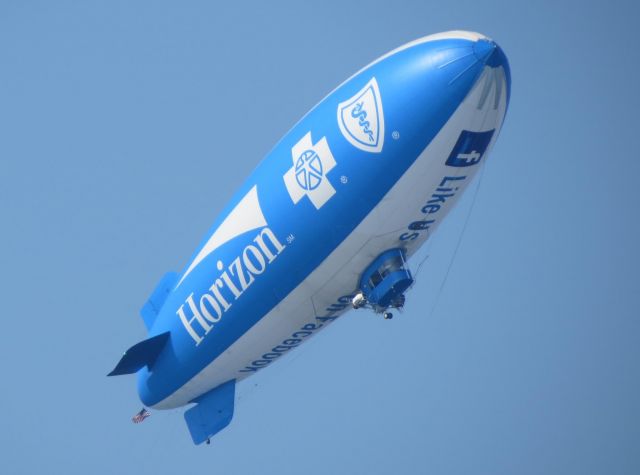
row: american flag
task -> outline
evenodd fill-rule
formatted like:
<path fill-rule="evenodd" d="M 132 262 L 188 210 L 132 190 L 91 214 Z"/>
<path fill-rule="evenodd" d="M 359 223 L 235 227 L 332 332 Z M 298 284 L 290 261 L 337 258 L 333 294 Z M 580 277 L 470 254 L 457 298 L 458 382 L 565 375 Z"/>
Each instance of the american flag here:
<path fill-rule="evenodd" d="M 132 417 L 132 421 L 136 424 L 141 422 L 145 419 L 151 415 L 147 410 L 143 407 L 137 414 Z"/>

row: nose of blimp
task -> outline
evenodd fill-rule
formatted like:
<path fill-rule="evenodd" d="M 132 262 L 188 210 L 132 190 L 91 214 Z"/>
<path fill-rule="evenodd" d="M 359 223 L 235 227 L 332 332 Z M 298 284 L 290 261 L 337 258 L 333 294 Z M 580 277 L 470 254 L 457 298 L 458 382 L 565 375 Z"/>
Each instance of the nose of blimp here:
<path fill-rule="evenodd" d="M 446 111 L 450 107 L 457 107 L 460 103 L 474 99 L 477 112 L 500 109 L 506 111 L 510 97 L 510 73 L 508 61 L 502 49 L 494 40 L 479 33 L 464 31 L 451 31 L 430 36 L 416 42 L 410 47 L 416 53 L 409 69 L 413 74 L 406 75 L 412 83 L 411 91 L 415 100 L 423 104 L 430 110 L 441 103 Z"/>
<path fill-rule="evenodd" d="M 399 63 L 398 74 L 405 82 L 406 88 L 417 101 L 421 99 L 422 90 L 437 91 L 437 96 L 442 97 L 446 96 L 452 101 L 460 100 L 481 83 L 486 82 L 486 76 L 492 76 L 505 86 L 507 103 L 510 91 L 510 73 L 507 58 L 498 44 L 490 38 L 478 33 L 466 31 L 451 31 L 428 36 L 410 43 L 389 54 L 393 58 L 397 58 Z M 438 103 L 438 97 L 426 97 L 425 105 L 434 105 L 434 100 Z M 424 88 L 425 83 L 429 88 Z"/>
<path fill-rule="evenodd" d="M 491 58 L 494 54 L 497 48 L 496 42 L 488 39 L 482 38 L 475 42 L 472 48 L 476 58 L 487 65 Z"/>
<path fill-rule="evenodd" d="M 479 38 L 473 46 L 473 51 L 476 58 L 485 65 L 492 68 L 497 68 L 501 67 L 508 71 L 508 61 L 502 49 L 498 46 L 496 42 L 487 38 Z"/>
<path fill-rule="evenodd" d="M 494 41 L 487 38 L 481 38 L 473 45 L 474 54 L 481 63 L 485 64 L 485 72 L 492 76 L 493 85 L 497 90 L 501 85 L 505 90 L 506 108 L 510 100 L 511 84 L 511 80 L 509 64 L 505 54 L 501 48 Z M 496 97 L 497 102 L 500 97 Z M 498 96 L 498 90 L 495 95 Z"/>
<path fill-rule="evenodd" d="M 433 58 L 430 64 L 433 69 L 425 70 L 426 77 L 430 79 L 437 77 L 447 85 L 441 90 L 457 97 L 466 97 L 478 88 L 483 90 L 481 102 L 483 106 L 487 97 L 493 98 L 495 103 L 504 101 L 508 104 L 510 96 L 510 73 L 508 61 L 503 51 L 495 41 L 479 33 L 456 31 L 436 35 L 436 41 L 424 43 L 423 56 Z"/>
<path fill-rule="evenodd" d="M 509 96 L 510 84 L 510 73 L 508 61 L 502 49 L 498 46 L 496 42 L 486 37 L 481 37 L 472 45 L 473 53 L 476 59 L 486 67 L 497 70 L 501 73 L 503 80 L 506 84 L 507 90 L 507 97 Z"/>

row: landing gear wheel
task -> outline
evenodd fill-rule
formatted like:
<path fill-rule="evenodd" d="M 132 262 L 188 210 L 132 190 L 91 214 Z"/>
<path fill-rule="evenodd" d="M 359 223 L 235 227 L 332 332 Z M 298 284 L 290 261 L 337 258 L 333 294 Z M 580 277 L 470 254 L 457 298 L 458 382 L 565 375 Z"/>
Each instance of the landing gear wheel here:
<path fill-rule="evenodd" d="M 384 315 L 384 319 L 391 319 L 393 318 L 393 314 L 390 312 L 385 312 Z"/>

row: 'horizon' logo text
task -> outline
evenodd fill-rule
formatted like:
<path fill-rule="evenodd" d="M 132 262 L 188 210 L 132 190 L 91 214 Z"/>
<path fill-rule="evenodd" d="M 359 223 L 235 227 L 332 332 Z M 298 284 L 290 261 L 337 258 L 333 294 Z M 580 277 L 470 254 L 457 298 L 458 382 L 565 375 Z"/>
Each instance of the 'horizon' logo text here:
<path fill-rule="evenodd" d="M 265 227 L 253 238 L 253 243 L 246 246 L 240 256 L 238 256 L 224 269 L 225 265 L 219 259 L 216 266 L 219 271 L 223 271 L 213 282 L 206 293 L 197 298 L 191 293 L 184 303 L 179 308 L 176 312 L 185 328 L 197 346 L 222 318 L 225 312 L 230 309 L 234 301 L 239 299 L 242 295 L 280 254 L 287 247 L 281 243 L 270 228 Z"/>

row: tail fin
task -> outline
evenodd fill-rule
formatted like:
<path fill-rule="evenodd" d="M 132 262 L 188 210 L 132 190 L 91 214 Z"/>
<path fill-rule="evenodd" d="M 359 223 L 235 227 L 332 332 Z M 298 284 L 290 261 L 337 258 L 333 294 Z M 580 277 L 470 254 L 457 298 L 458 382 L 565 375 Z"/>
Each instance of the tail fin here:
<path fill-rule="evenodd" d="M 178 279 L 178 274 L 174 272 L 169 272 L 164 275 L 156 286 L 150 297 L 141 309 L 140 312 L 146 327 L 150 331 L 156 318 L 165 302 L 167 297 L 174 287 Z"/>
<path fill-rule="evenodd" d="M 165 346 L 170 336 L 170 332 L 166 332 L 142 341 L 133 346 L 126 351 L 117 365 L 112 372 L 107 375 L 111 376 L 129 374 L 133 374 L 145 366 L 151 369 Z"/>
<path fill-rule="evenodd" d="M 226 427 L 231 422 L 234 411 L 235 387 L 235 380 L 231 380 L 194 399 L 193 402 L 198 403 L 183 414 L 193 440 L 196 445 L 206 441 L 211 437 Z"/>

